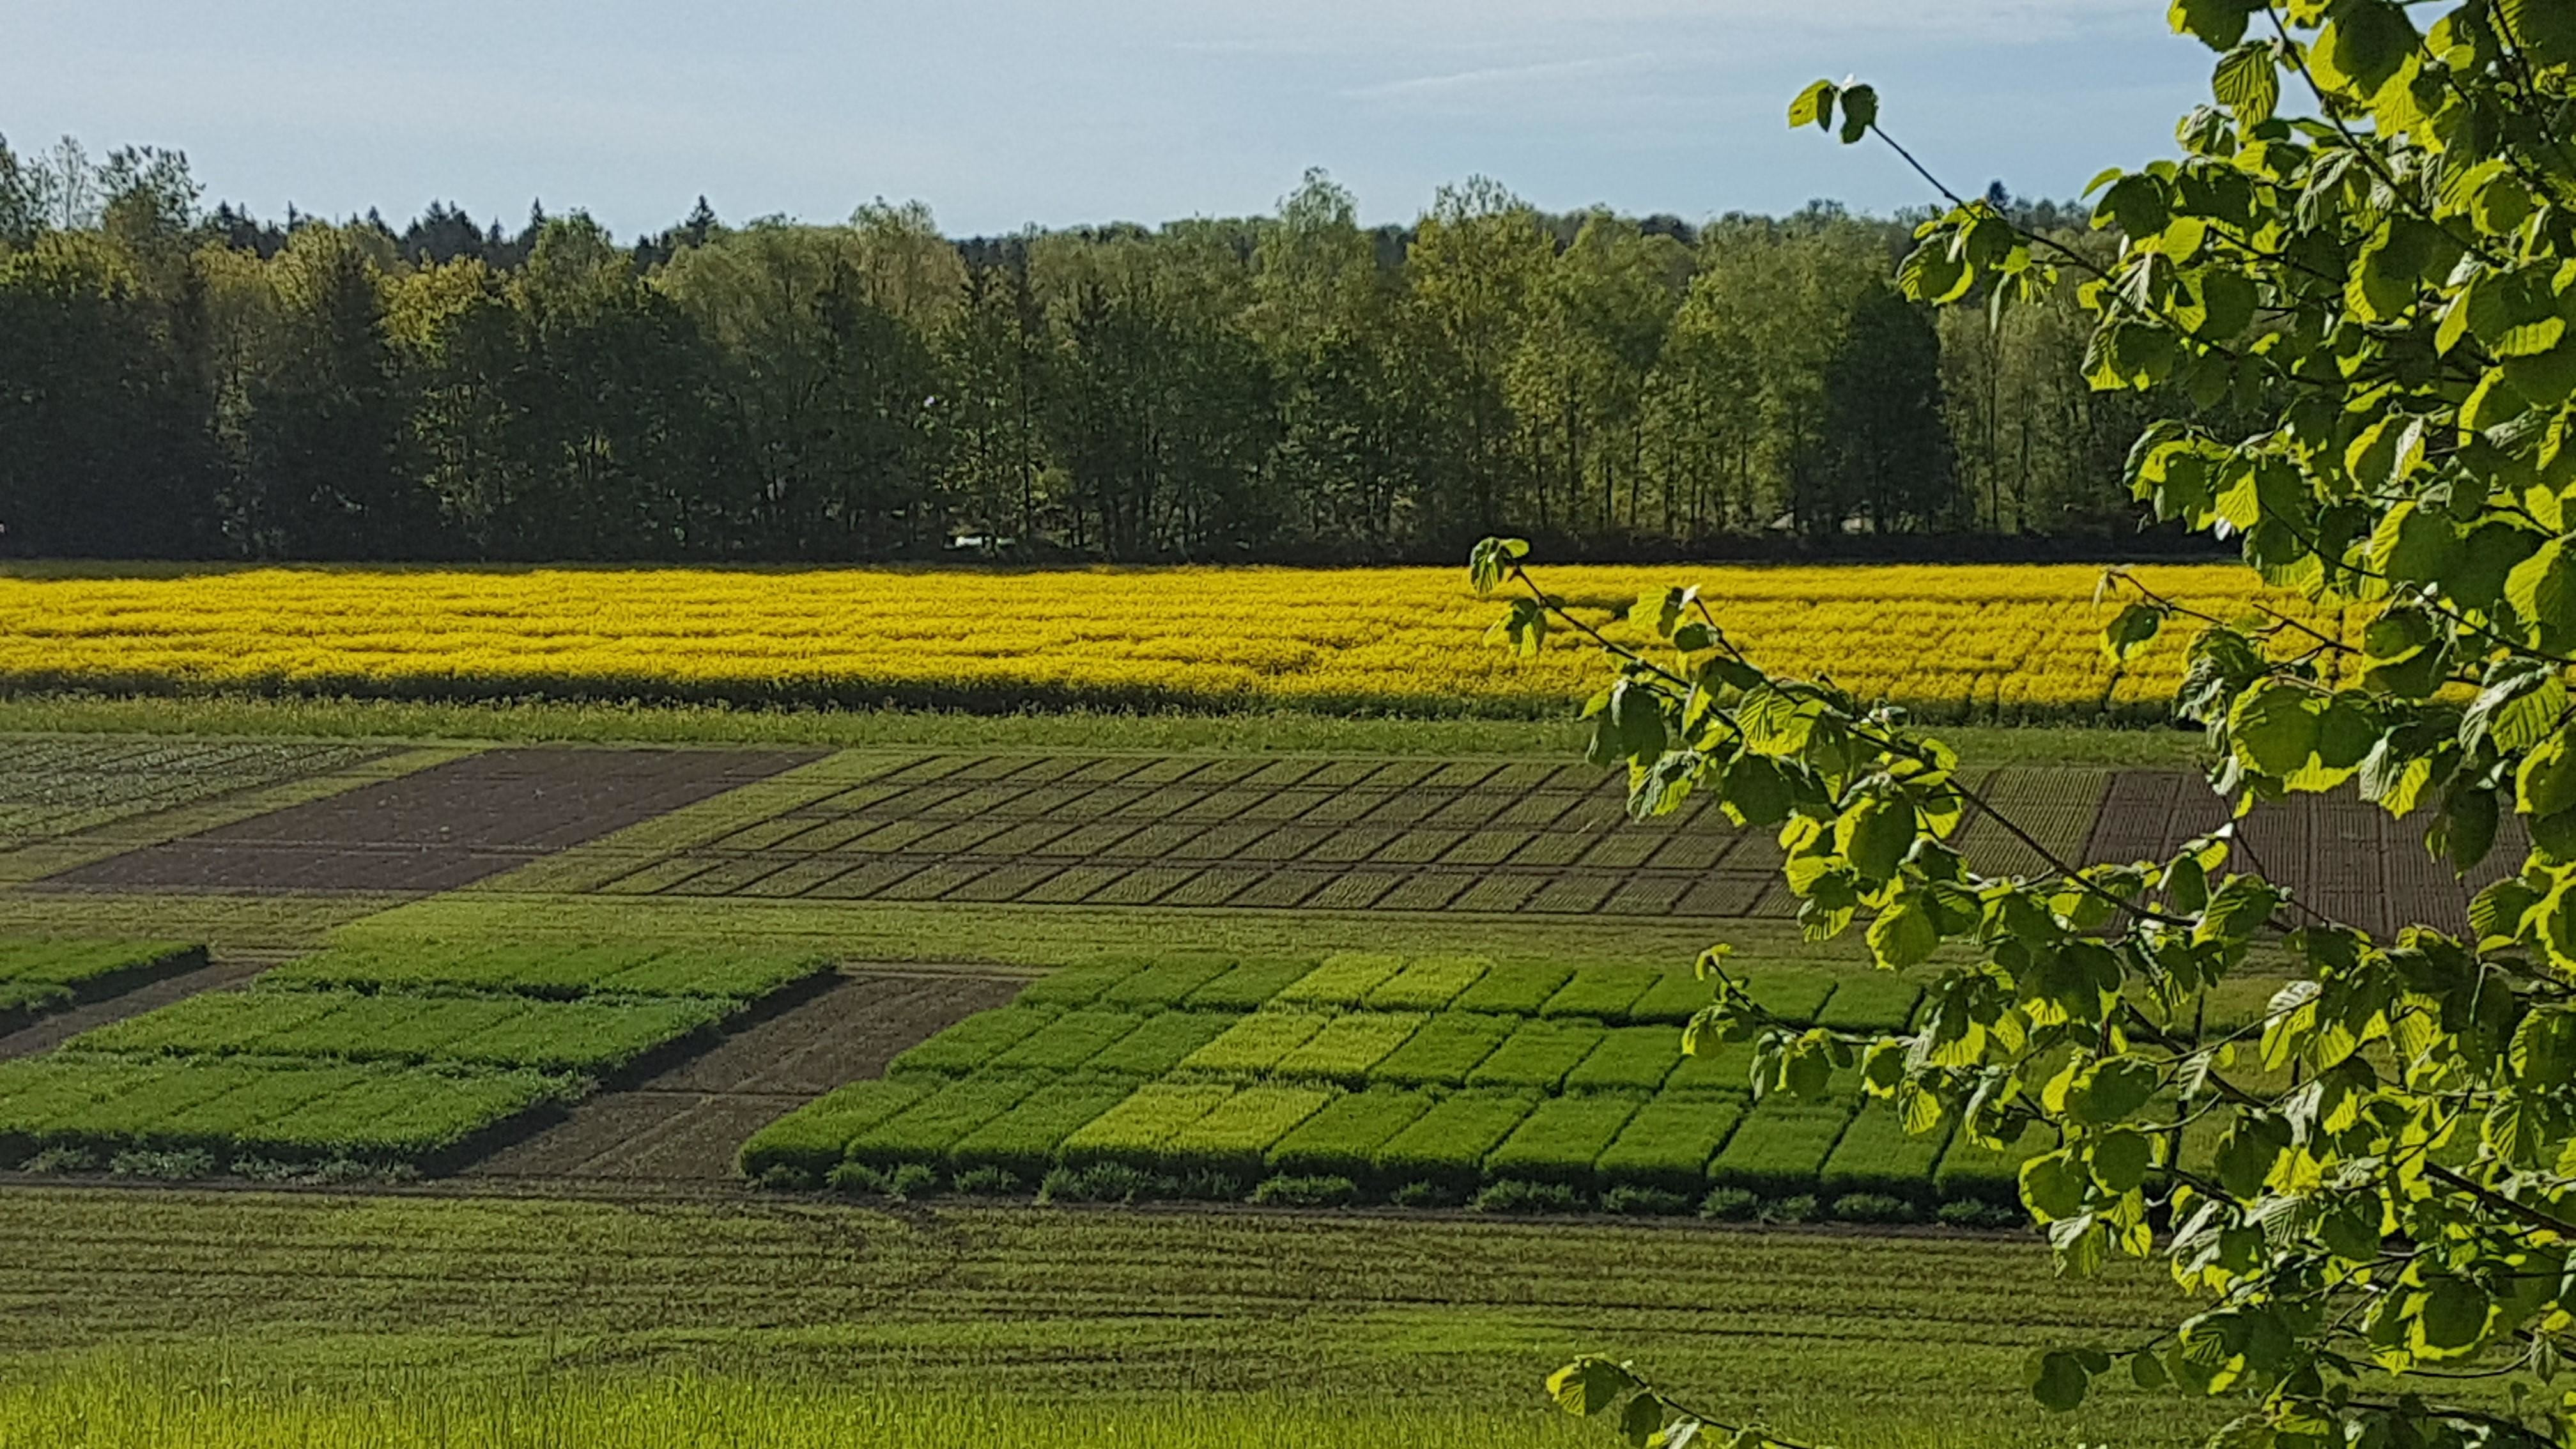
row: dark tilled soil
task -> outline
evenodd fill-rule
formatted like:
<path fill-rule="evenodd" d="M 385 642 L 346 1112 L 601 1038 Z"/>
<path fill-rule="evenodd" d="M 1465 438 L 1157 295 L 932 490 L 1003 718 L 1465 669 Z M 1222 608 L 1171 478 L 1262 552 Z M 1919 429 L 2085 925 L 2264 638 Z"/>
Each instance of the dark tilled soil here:
<path fill-rule="evenodd" d="M 451 889 L 820 757 L 812 751 L 533 749 L 492 750 L 397 779 L 77 867 L 40 883 L 53 888 L 430 892 Z"/>
<path fill-rule="evenodd" d="M 895 1055 L 956 1021 L 1012 999 L 1023 980 L 943 974 L 935 977 L 857 974 L 796 1006 L 726 1037 L 718 1046 L 627 1090 L 606 1092 L 576 1106 L 564 1121 L 496 1153 L 465 1171 L 470 1178 L 716 1182 L 731 1178 L 740 1143 L 765 1124 L 843 1082 L 880 1074 Z"/>
<path fill-rule="evenodd" d="M 0 1061 L 47 1052 L 85 1031 L 146 1012 L 210 990 L 237 989 L 293 953 L 257 952 L 253 953 L 217 953 L 206 967 L 145 984 L 129 992 L 44 1017 L 11 1034 L 0 1035 Z"/>

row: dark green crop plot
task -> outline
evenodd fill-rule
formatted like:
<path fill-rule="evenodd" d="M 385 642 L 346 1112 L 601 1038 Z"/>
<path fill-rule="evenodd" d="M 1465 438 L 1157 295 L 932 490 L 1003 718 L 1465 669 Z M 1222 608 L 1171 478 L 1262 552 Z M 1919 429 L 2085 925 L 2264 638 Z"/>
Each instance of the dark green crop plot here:
<path fill-rule="evenodd" d="M 56 1141 L 109 1150 L 178 1145 L 169 1141 L 164 1131 L 171 1116 L 213 1101 L 256 1078 L 263 1068 L 240 1060 L 174 1064 L 167 1072 L 45 1122 L 26 1123 L 21 1129 L 41 1141 Z"/>
<path fill-rule="evenodd" d="M 1173 1138 L 1218 1107 L 1238 1089 L 1228 1084 L 1160 1082 L 1145 1085 L 1067 1137 L 1060 1148 L 1063 1161 L 1076 1167 L 1110 1161 L 1147 1169 L 1164 1169 L 1168 1163 L 1166 1148 Z"/>
<path fill-rule="evenodd" d="M 1230 1029 L 1238 1019 L 1226 1013 L 1168 1009 L 1141 1019 L 1134 1029 L 1081 1064 L 1084 1071 L 1116 1073 L 1131 1076 L 1161 1076 L 1177 1068 L 1190 1055 Z"/>
<path fill-rule="evenodd" d="M 1055 1020 L 1057 1011 L 1027 1004 L 1025 991 L 1015 1004 L 974 1014 L 897 1055 L 887 1069 L 891 1077 L 920 1073 L 965 1074 L 982 1069 L 1003 1053 Z"/>
<path fill-rule="evenodd" d="M 1374 1080 L 1403 1085 L 1458 1085 L 1521 1026 L 1519 1018 L 1453 1010 L 1435 1014 L 1369 1073 Z"/>
<path fill-rule="evenodd" d="M 66 1050 L 129 1053 L 228 1054 L 247 1050 L 251 1044 L 335 1011 L 355 996 L 347 992 L 206 992 L 162 1008 L 84 1032 L 66 1044 Z"/>
<path fill-rule="evenodd" d="M 1604 1186 L 1627 1184 L 1695 1195 L 1705 1186 L 1709 1165 L 1734 1131 L 1749 1104 L 1737 1095 L 1666 1091 L 1643 1104 L 1628 1121 L 1616 1140 L 1602 1152 L 1594 1165 Z"/>
<path fill-rule="evenodd" d="M 269 1062 L 229 1092 L 169 1115 L 160 1132 L 173 1145 L 225 1149 L 242 1129 L 283 1119 L 297 1110 L 355 1086 L 382 1072 L 384 1068 L 314 1061 L 310 1062 Z"/>
<path fill-rule="evenodd" d="M 1095 1001 L 1112 986 L 1144 969 L 1146 963 L 1139 960 L 1120 960 L 1054 971 L 1025 988 L 1016 1000 L 1023 1005 L 1062 1008 L 1087 1005 Z"/>
<path fill-rule="evenodd" d="M 1008 1070 L 1065 1071 L 1079 1067 L 1133 1031 L 1143 1019 L 1133 1014 L 1095 1007 L 1073 1010 L 1051 1021 L 991 1060 L 992 1067 Z"/>
<path fill-rule="evenodd" d="M 1537 1100 L 1536 1094 L 1516 1091 L 1466 1091 L 1447 1097 L 1386 1141 L 1372 1157 L 1372 1175 L 1381 1186 L 1392 1187 L 1420 1181 L 1463 1193 L 1479 1183 L 1484 1158 L 1516 1129 Z"/>
<path fill-rule="evenodd" d="M 526 1070 L 481 1071 L 443 1066 L 397 1069 L 296 1110 L 277 1120 L 234 1134 L 235 1150 L 291 1157 L 334 1158 L 439 1164 L 478 1137 L 528 1112 L 571 1098 L 576 1089 L 566 1079 Z"/>
<path fill-rule="evenodd" d="M 1006 1113 L 963 1137 L 950 1151 L 950 1165 L 957 1170 L 986 1166 L 999 1167 L 1033 1182 L 1053 1164 L 1064 1139 L 1113 1108 L 1137 1089 L 1131 1080 L 1067 1078 L 1039 1088 Z"/>
<path fill-rule="evenodd" d="M 1484 1163 L 1487 1177 L 1494 1179 L 1519 1179 L 1560 1183 L 1588 1191 L 1595 1185 L 1595 1163 L 1637 1111 L 1643 1097 L 1627 1093 L 1603 1092 L 1561 1095 L 1542 1100 Z"/>
<path fill-rule="evenodd" d="M 1097 1005 L 1122 1009 L 1156 1008 L 1176 1005 L 1216 979 L 1229 973 L 1235 963 L 1225 956 L 1170 961 L 1153 965 L 1113 983 L 1096 1000 Z"/>
<path fill-rule="evenodd" d="M 847 1084 L 764 1126 L 746 1142 L 739 1157 L 743 1173 L 757 1179 L 773 1169 L 791 1169 L 816 1180 L 842 1159 L 848 1144 L 863 1132 L 914 1104 L 936 1087 L 934 1080 L 870 1079 Z"/>
<path fill-rule="evenodd" d="M 623 1071 L 654 1053 L 694 1037 L 709 1036 L 735 1008 L 722 1000 L 673 998 L 664 1000 L 532 1002 L 507 1019 L 438 1048 L 431 1059 L 599 1076 Z"/>
<path fill-rule="evenodd" d="M 360 994 L 352 992 L 309 993 L 336 1004 L 317 1015 L 305 1015 L 298 997 L 307 993 L 254 992 L 250 999 L 283 1007 L 295 1019 L 240 1046 L 242 1051 L 264 1055 L 337 1058 L 354 1061 L 434 1059 L 454 1043 L 511 1020 L 538 1003 L 524 999 Z M 166 1050 L 198 1050 L 183 1041 Z"/>
<path fill-rule="evenodd" d="M 1624 1018 L 1630 1022 L 1681 1025 L 1716 999 L 1714 982 L 1699 977 L 1695 965 L 1661 970 L 1651 985 L 1625 1009 Z"/>
<path fill-rule="evenodd" d="M 151 980 L 202 967 L 209 959 L 203 946 L 158 942 L 35 940 L 0 940 L 0 1032 L 11 1031 L 38 1017 L 85 1002 L 107 999 Z"/>
<path fill-rule="evenodd" d="M 1813 1104 L 1773 1095 L 1754 1105 L 1709 1169 L 1712 1182 L 1743 1188 L 1768 1196 L 1787 1196 L 1816 1191 L 1822 1170 L 1853 1112 L 1849 1103 Z"/>
<path fill-rule="evenodd" d="M 1617 1089 L 1651 1092 L 1659 1088 L 1681 1060 L 1682 1031 L 1670 1025 L 1609 1027 L 1596 1047 L 1566 1075 L 1563 1084 L 1568 1091 Z"/>
<path fill-rule="evenodd" d="M 1281 1004 L 1346 1007 L 1356 1007 L 1403 968 L 1401 957 L 1376 953 L 1344 952 L 1332 956 L 1281 991 L 1276 998 Z"/>
<path fill-rule="evenodd" d="M 1794 1023 L 1812 1023 L 1839 982 L 1847 978 L 1847 974 L 1790 966 L 1765 966 L 1749 971 L 1745 989 L 1751 1000 L 1773 1015 Z"/>
<path fill-rule="evenodd" d="M 892 1117 L 856 1135 L 844 1150 L 846 1160 L 881 1167 L 904 1163 L 938 1164 L 946 1160 L 955 1144 L 1017 1106 L 1035 1090 L 1042 1079 L 1027 1074 L 996 1072 L 957 1080 Z"/>
<path fill-rule="evenodd" d="M 455 947 L 433 943 L 408 943 L 398 946 L 337 948 L 278 967 L 262 976 L 262 986 L 307 989 L 345 988 L 372 992 L 477 991 L 562 1000 L 594 995 L 687 996 L 756 999 L 831 970 L 830 958 L 818 954 L 718 951 L 628 945 Z"/>
<path fill-rule="evenodd" d="M 1626 1020 L 1632 1007 L 1662 975 L 1656 968 L 1641 966 L 1598 966 L 1576 970 L 1568 981 L 1541 1006 L 1539 1014 L 1546 1017 L 1580 1017 L 1606 1021 Z"/>
<path fill-rule="evenodd" d="M 325 1057 L 353 1061 L 458 1062 L 596 1074 L 613 1071 L 658 1048 L 713 1026 L 734 1008 L 719 997 L 557 1001 L 523 998 L 374 995 L 351 992 L 252 991 L 244 993 L 208 993 L 76 1037 L 68 1047 L 78 1052 L 150 1052 L 206 1058 L 236 1053 L 286 1057 Z"/>
<path fill-rule="evenodd" d="M 1396 1051 L 1428 1020 L 1424 1012 L 1351 1012 L 1331 1018 L 1311 1037 L 1283 1055 L 1271 1070 L 1281 1077 L 1319 1078 L 1357 1086 L 1375 1066 Z"/>
<path fill-rule="evenodd" d="M 1842 978 L 1815 1018 L 1817 1025 L 1845 1031 L 1896 1031 L 1904 1029 L 1923 993 L 1920 983 L 1893 972 L 1875 971 L 1849 974 Z"/>
<path fill-rule="evenodd" d="M 1364 1091 L 1337 1097 L 1278 1141 L 1267 1154 L 1267 1167 L 1278 1173 L 1305 1176 L 1339 1176 L 1358 1182 L 1370 1179 L 1378 1149 L 1430 1109 L 1435 1101 L 1428 1093 L 1374 1085 Z"/>
<path fill-rule="evenodd" d="M 1534 1016 L 1574 974 L 1571 967 L 1522 963 L 1497 965 L 1450 1003 L 1453 1010 Z"/>
<path fill-rule="evenodd" d="M 1205 983 L 1180 1003 L 1193 1010 L 1218 1011 L 1251 1011 L 1268 1003 L 1282 990 L 1306 974 L 1312 965 L 1304 961 L 1245 961 L 1224 974 Z"/>
<path fill-rule="evenodd" d="M 1908 1133 L 1902 1120 L 1886 1101 L 1870 1101 L 1854 1116 L 1819 1176 L 1819 1191 L 1828 1198 L 1858 1191 L 1899 1197 L 1929 1207 L 1935 1196 L 1933 1176 L 1951 1132 L 1946 1121 L 1929 1133 Z"/>
<path fill-rule="evenodd" d="M 1410 960 L 1401 970 L 1372 990 L 1365 1001 L 1371 1009 L 1435 1011 L 1447 1007 L 1488 972 L 1491 963 L 1475 957 L 1427 957 Z"/>
<path fill-rule="evenodd" d="M 1589 1020 L 1548 1021 L 1535 1019 L 1526 1021 L 1466 1076 L 1469 1086 L 1527 1087 L 1553 1091 L 1603 1041 L 1606 1029 Z"/>
<path fill-rule="evenodd" d="M 1751 1073 L 1756 1053 L 1755 1044 L 1750 1040 L 1730 1043 L 1704 1041 L 1700 1053 L 1681 1055 L 1663 1085 L 1666 1091 L 1683 1090 L 1722 1092 L 1749 1096 L 1752 1090 Z"/>
<path fill-rule="evenodd" d="M 1263 1170 L 1266 1151 L 1339 1095 L 1337 1088 L 1303 1084 L 1261 1084 L 1242 1089 L 1173 1135 L 1163 1149 L 1164 1163 L 1169 1170 L 1217 1172 L 1234 1176 L 1248 1185 Z"/>

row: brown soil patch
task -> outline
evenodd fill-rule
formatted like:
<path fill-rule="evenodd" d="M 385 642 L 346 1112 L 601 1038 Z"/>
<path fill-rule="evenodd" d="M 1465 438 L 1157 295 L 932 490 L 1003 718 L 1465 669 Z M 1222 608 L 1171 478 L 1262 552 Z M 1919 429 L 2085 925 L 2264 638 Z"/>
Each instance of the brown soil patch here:
<path fill-rule="evenodd" d="M 716 1046 L 627 1090 L 602 1093 L 576 1106 L 563 1122 L 506 1148 L 465 1171 L 472 1178 L 497 1178 L 714 1182 L 730 1179 L 740 1144 L 761 1126 L 843 1082 L 879 1075 L 896 1054 L 971 1014 L 1009 1001 L 1025 983 L 1021 980 L 965 976 L 854 975 L 789 1009 L 729 1035 Z"/>
<path fill-rule="evenodd" d="M 820 757 L 813 751 L 534 749 L 492 750 L 379 784 L 94 862 L 45 879 L 45 887 L 163 890 L 432 892 L 451 889 Z"/>

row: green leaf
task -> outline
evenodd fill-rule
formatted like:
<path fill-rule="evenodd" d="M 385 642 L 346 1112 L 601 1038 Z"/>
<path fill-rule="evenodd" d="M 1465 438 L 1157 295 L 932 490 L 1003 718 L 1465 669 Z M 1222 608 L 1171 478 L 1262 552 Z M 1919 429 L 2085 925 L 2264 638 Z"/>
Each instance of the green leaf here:
<path fill-rule="evenodd" d="M 1549 1377 L 1547 1387 L 1552 1397 L 1570 1414 L 1588 1416 L 1602 1412 L 1642 1386 L 1641 1382 L 1627 1366 L 1594 1356 L 1587 1356 L 1561 1368 Z"/>
<path fill-rule="evenodd" d="M 1919 832 L 1916 816 L 1910 801 L 1870 796 L 1845 814 L 1838 826 L 1839 849 L 1864 876 L 1877 881 L 1893 880 Z"/>
<path fill-rule="evenodd" d="M 1793 130 L 1809 125 L 1830 130 L 1833 111 L 1839 88 L 1829 80 L 1819 79 L 1800 92 L 1788 109 L 1788 121 Z"/>
<path fill-rule="evenodd" d="M 2530 750 L 2516 773 L 2516 812 L 2533 817 L 2554 815 L 2576 805 L 2576 735 L 2564 729 Z"/>
<path fill-rule="evenodd" d="M 2119 1129 L 2101 1135 L 2092 1143 L 2091 1165 L 2093 1177 L 2106 1191 L 2124 1194 L 2141 1186 L 2151 1162 L 2152 1144 L 2146 1134 L 2130 1129 Z"/>
<path fill-rule="evenodd" d="M 2474 896 L 2469 907 L 2469 921 L 2480 944 L 2508 942 L 2519 936 L 2522 919 L 2540 900 L 2540 894 L 2518 877 L 2509 876 L 2492 883 Z"/>
<path fill-rule="evenodd" d="M 2232 874 L 2218 887 L 2194 932 L 2195 941 L 2243 941 L 2251 939 L 2286 901 L 2286 893 L 2254 877 Z"/>
<path fill-rule="evenodd" d="M 2432 1283 L 2422 1295 L 2417 1312 L 2423 1346 L 2456 1355 L 2478 1345 L 2493 1315 L 2494 1302 L 2484 1290 L 2459 1278 L 2443 1277 Z"/>
<path fill-rule="evenodd" d="M 2026 1367 L 2025 1380 L 2034 1398 L 2050 1411 L 2060 1413 L 2071 1412 L 2082 1404 L 2089 1386 L 2089 1376 L 2076 1356 L 2065 1351 L 2051 1350 L 2033 1354 Z"/>
<path fill-rule="evenodd" d="M 2019 1170 L 2020 1194 L 2025 1205 L 2044 1220 L 2058 1220 L 2075 1216 L 2081 1211 L 2087 1184 L 2087 1175 L 2074 1162 L 2070 1153 L 2061 1149 L 2035 1156 L 2025 1161 Z"/>
<path fill-rule="evenodd" d="M 2278 74 L 2269 45 L 2259 42 L 2239 45 L 2225 54 L 2218 63 L 2213 76 L 2212 91 L 2215 98 L 2228 108 L 2242 125 L 2253 126 L 2269 120 L 2275 112 L 2280 94 Z M 2235 19 L 2241 32 L 2243 18 L 2241 10 Z"/>
<path fill-rule="evenodd" d="M 2539 63 L 2552 65 L 2576 62 L 2576 13 L 2558 0 L 2495 0 L 2494 12 L 2499 24 L 2517 45 Z"/>
<path fill-rule="evenodd" d="M 2552 653 L 2562 652 L 2576 640 L 2576 558 L 2569 557 L 2563 540 L 2550 539 L 2507 574 L 2503 596 L 2525 623 L 2535 646 Z"/>
<path fill-rule="evenodd" d="M 2154 639 L 2164 622 L 2164 611 L 2155 606 L 2143 603 L 2133 603 L 2124 607 L 2104 632 L 2103 649 L 2115 663 L 2122 663 Z"/>
<path fill-rule="evenodd" d="M 1929 957 L 1940 945 L 1940 932 L 1928 912 L 1910 902 L 1896 905 L 1880 913 L 1871 923 L 1866 938 L 1877 964 L 1886 969 L 1904 969 Z"/>
<path fill-rule="evenodd" d="M 2318 749 L 2323 701 L 2312 690 L 2285 682 L 2271 682 L 2240 696 L 2228 717 L 2229 737 L 2238 758 L 2265 775 L 2284 778 L 2302 768 Z"/>
<path fill-rule="evenodd" d="M 1846 145 L 1855 144 L 1866 136 L 1877 116 L 1877 98 L 1873 87 L 1864 83 L 1852 85 L 1842 90 L 1839 98 L 1843 114 L 1839 137 Z"/>
<path fill-rule="evenodd" d="M 2169 9 L 2169 23 L 2175 33 L 2192 35 L 2214 50 L 2225 51 L 2239 44 L 2247 28 L 2250 8 L 2243 0 L 2172 0 Z"/>
<path fill-rule="evenodd" d="M 1530 543 L 1521 539 L 1487 537 L 1472 547 L 1470 558 L 1471 585 L 1479 595 L 1488 594 L 1506 578 L 1511 567 L 1529 555 Z"/>

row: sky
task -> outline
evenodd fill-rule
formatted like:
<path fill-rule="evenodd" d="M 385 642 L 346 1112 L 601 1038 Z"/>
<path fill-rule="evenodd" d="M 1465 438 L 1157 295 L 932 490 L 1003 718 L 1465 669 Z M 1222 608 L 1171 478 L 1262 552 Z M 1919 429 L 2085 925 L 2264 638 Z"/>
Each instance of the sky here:
<path fill-rule="evenodd" d="M 2204 95 L 2211 56 L 2165 29 L 2165 0 L 1233 0 L 957 0 L 904 4 L 802 0 L 223 0 L 0 0 L 0 135 L 24 152 L 71 133 L 92 149 L 145 142 L 185 150 L 212 201 L 341 217 L 376 208 L 396 224 L 436 200 L 517 225 L 532 204 L 587 211 L 622 236 L 671 225 L 703 194 L 727 221 L 770 215 L 834 221 L 872 198 L 925 201 L 949 234 L 1265 212 L 1317 165 L 1357 192 L 1364 221 L 1410 221 L 1442 184 L 1487 174 L 1549 211 L 1591 206 L 1700 219 L 1730 211 L 1783 212 L 1819 196 L 1877 213 L 1934 199 L 1890 153 L 1785 131 L 1785 104 L 1810 79 L 1854 75 L 1879 87 L 1884 126 L 1962 192 L 2001 178 L 2017 195 L 2071 197 L 2100 169 L 2171 153 L 2173 121 Z"/>

